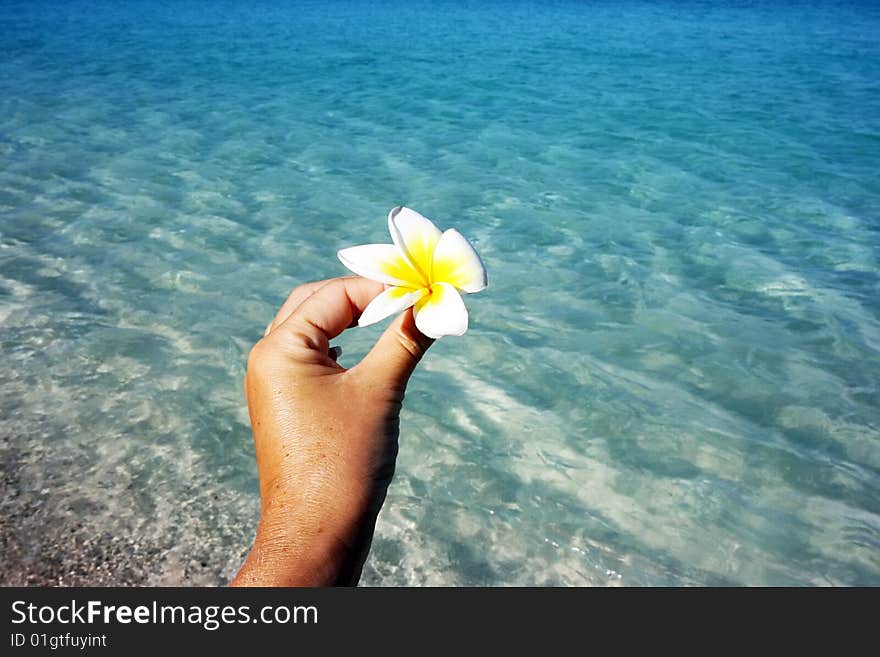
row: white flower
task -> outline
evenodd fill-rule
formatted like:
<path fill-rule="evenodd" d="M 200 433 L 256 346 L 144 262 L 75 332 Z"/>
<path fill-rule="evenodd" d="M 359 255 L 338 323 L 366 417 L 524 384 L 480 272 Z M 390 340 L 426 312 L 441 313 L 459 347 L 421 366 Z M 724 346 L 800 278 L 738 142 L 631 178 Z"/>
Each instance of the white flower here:
<path fill-rule="evenodd" d="M 468 313 L 459 292 L 476 293 L 487 287 L 487 275 L 481 259 L 469 242 L 456 229 L 449 229 L 442 233 L 429 219 L 406 207 L 396 207 L 389 213 L 388 222 L 393 244 L 371 244 L 342 249 L 337 256 L 347 268 L 359 275 L 391 286 L 379 295 L 366 307 L 359 320 L 359 326 L 367 326 L 413 306 L 416 327 L 428 337 L 439 338 L 448 335 L 462 335 L 468 328 Z"/>

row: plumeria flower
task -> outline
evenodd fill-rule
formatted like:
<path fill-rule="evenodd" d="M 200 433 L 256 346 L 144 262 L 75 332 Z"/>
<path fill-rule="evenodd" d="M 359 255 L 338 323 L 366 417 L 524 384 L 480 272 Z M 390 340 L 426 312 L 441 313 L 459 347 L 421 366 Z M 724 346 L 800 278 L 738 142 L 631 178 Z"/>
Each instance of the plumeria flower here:
<path fill-rule="evenodd" d="M 456 229 L 449 229 L 442 233 L 429 219 L 406 207 L 396 207 L 389 214 L 388 222 L 393 244 L 371 244 L 347 248 L 338 252 L 338 257 L 347 268 L 360 276 L 390 285 L 366 307 L 359 320 L 359 326 L 367 326 L 413 306 L 416 327 L 430 338 L 464 334 L 468 326 L 468 314 L 460 293 L 475 293 L 487 288 L 487 275 L 481 259 L 469 242 Z"/>

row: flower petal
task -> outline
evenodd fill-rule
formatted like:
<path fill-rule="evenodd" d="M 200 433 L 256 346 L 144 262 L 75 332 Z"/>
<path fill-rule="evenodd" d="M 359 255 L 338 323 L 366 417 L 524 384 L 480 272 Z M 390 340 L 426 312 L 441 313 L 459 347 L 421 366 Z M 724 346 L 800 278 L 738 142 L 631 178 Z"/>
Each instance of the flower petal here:
<path fill-rule="evenodd" d="M 428 293 L 427 287 L 416 290 L 400 287 L 391 287 L 378 295 L 368 304 L 359 318 L 358 325 L 362 327 L 378 322 L 393 314 L 403 311 L 411 306 Z"/>
<path fill-rule="evenodd" d="M 415 304 L 414 315 L 416 327 L 425 335 L 434 339 L 449 335 L 461 335 L 468 329 L 468 315 L 467 310 L 457 290 L 448 283 L 440 282 L 432 285 L 431 293 L 421 299 Z"/>
<path fill-rule="evenodd" d="M 469 242 L 456 229 L 448 229 L 442 235 L 434 251 L 431 281 L 446 282 L 465 292 L 472 293 L 481 291 L 487 287 L 487 274 L 484 266 L 478 254 Z"/>
<path fill-rule="evenodd" d="M 343 249 L 338 252 L 338 258 L 348 269 L 363 277 L 390 285 L 406 287 L 413 289 L 424 287 L 422 276 L 413 269 L 393 244 L 369 244 Z"/>
<path fill-rule="evenodd" d="M 398 247 L 409 262 L 424 278 L 426 285 L 430 274 L 433 252 L 441 236 L 441 232 L 430 220 L 418 213 L 406 207 L 399 206 L 391 210 L 388 217 L 389 228 L 394 244 Z"/>

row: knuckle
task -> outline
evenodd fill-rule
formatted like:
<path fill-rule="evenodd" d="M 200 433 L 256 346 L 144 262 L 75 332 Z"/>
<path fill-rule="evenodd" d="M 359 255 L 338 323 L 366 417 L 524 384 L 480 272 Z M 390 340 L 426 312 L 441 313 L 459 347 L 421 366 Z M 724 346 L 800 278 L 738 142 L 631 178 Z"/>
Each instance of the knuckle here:
<path fill-rule="evenodd" d="M 425 350 L 421 343 L 413 337 L 402 330 L 398 330 L 396 333 L 396 338 L 398 343 L 414 360 L 418 361 L 423 355 Z"/>
<path fill-rule="evenodd" d="M 271 348 L 268 344 L 265 338 L 258 341 L 252 348 L 249 353 L 247 363 L 247 373 L 252 374 L 263 370 L 270 357 L 269 352 Z"/>

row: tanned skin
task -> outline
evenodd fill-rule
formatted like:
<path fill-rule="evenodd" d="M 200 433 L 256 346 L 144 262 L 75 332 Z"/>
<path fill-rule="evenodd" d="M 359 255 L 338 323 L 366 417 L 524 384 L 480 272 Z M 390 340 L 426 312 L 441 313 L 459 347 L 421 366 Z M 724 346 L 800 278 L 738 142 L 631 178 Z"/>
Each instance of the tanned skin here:
<path fill-rule="evenodd" d="M 396 318 L 363 360 L 348 370 L 339 365 L 328 342 L 353 325 L 368 303 L 383 290 L 383 285 L 356 276 L 304 284 L 293 291 L 250 354 L 244 384 L 255 444 L 261 496 L 261 515 L 253 547 L 232 586 L 311 586 L 356 585 L 370 547 L 376 520 L 394 472 L 398 447 L 399 415 L 408 378 L 433 341 L 416 330 L 411 308 Z"/>

